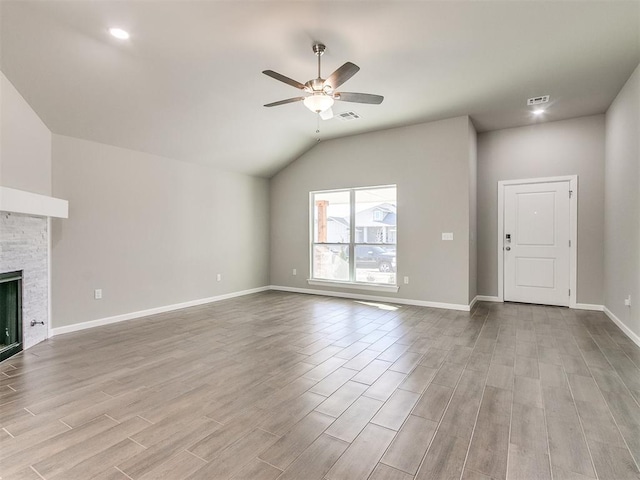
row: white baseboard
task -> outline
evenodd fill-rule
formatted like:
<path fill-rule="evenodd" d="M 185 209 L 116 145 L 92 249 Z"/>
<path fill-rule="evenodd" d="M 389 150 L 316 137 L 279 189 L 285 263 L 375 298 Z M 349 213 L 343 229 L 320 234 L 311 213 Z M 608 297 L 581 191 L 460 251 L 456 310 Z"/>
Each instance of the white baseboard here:
<path fill-rule="evenodd" d="M 604 307 L 602 305 L 577 303 L 573 308 L 581 310 L 598 311 L 603 311 Z M 475 300 L 479 301 L 492 302 L 498 302 L 502 303 L 504 301 L 499 299 L 497 296 L 493 296 L 477 295 Z"/>
<path fill-rule="evenodd" d="M 576 303 L 574 308 L 577 309 L 581 310 L 596 311 L 600 311 L 600 312 L 604 311 L 604 305 L 590 304 Z"/>
<path fill-rule="evenodd" d="M 605 306 L 603 306 L 603 310 L 606 315 L 629 337 L 634 343 L 640 347 L 640 336 L 637 335 L 616 316 Z"/>
<path fill-rule="evenodd" d="M 217 296 L 153 308 L 104 318 L 69 325 L 50 329 L 50 336 L 54 336 L 120 322 L 147 316 L 215 302 L 232 298 L 261 292 L 269 290 L 269 285 L 257 288 L 225 294 Z"/>
<path fill-rule="evenodd" d="M 469 310 L 471 311 L 478 300 L 478 296 L 476 295 L 472 300 L 469 305 Z"/>
<path fill-rule="evenodd" d="M 410 305 L 461 311 L 470 311 L 470 305 L 424 301 L 391 297 L 387 297 L 371 295 L 366 295 L 348 292 L 340 292 L 324 290 L 318 290 L 302 288 L 271 285 L 269 288 L 276 291 L 281 291 L 295 293 L 309 294 L 361 300 Z"/>
<path fill-rule="evenodd" d="M 477 301 L 494 302 L 498 302 L 502 303 L 502 300 L 499 299 L 499 297 L 495 296 L 477 295 L 476 298 Z"/>
<path fill-rule="evenodd" d="M 319 290 L 271 285 L 191 301 L 148 309 L 79 323 L 50 329 L 49 333 L 51 337 L 59 335 L 152 315 L 215 302 L 270 290 L 362 300 L 437 308 L 469 312 L 477 301 L 496 302 L 501 302 L 498 297 L 492 296 L 477 295 L 469 305 L 426 301 L 359 294 L 355 293 Z M 634 343 L 640 347 L 640 337 L 636 334 L 611 312 L 606 306 L 601 305 L 577 303 L 575 308 L 580 310 L 601 311 L 605 313 Z"/>

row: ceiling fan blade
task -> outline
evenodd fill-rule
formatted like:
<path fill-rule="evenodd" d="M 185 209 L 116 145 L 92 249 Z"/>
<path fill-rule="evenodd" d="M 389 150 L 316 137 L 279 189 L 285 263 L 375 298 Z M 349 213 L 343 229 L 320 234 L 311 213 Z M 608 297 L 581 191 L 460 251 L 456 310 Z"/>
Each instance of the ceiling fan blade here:
<path fill-rule="evenodd" d="M 369 104 L 379 104 L 383 102 L 384 97 L 379 95 L 360 93 L 340 92 L 334 95 L 334 99 L 349 102 Z"/>
<path fill-rule="evenodd" d="M 272 107 L 286 104 L 304 100 L 305 97 L 294 97 L 296 98 L 291 98 L 266 104 L 263 106 L 268 107 Z"/>
<path fill-rule="evenodd" d="M 350 62 L 347 62 L 339 68 L 328 77 L 325 81 L 323 85 L 326 86 L 330 86 L 334 90 L 344 83 L 348 80 L 360 70 L 360 67 Z"/>
<path fill-rule="evenodd" d="M 266 70 L 262 72 L 262 73 L 270 77 L 287 84 L 299 89 L 303 90 L 306 86 L 301 83 L 283 75 L 271 70 Z"/>
<path fill-rule="evenodd" d="M 330 108 L 321 113 L 320 111 L 320 118 L 323 120 L 328 120 L 332 119 L 334 115 L 332 109 Z"/>

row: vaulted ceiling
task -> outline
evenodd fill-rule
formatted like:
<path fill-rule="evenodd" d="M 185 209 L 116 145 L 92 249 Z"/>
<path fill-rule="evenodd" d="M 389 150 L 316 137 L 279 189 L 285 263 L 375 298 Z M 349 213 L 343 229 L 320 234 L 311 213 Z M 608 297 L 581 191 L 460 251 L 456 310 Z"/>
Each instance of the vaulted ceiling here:
<path fill-rule="evenodd" d="M 468 114 L 479 132 L 604 112 L 640 60 L 640 2 L 504 1 L 497 2 L 417 1 L 136 1 L 2 0 L 1 5 L 1 69 L 53 132 L 174 158 L 267 177 L 316 144 L 318 138 L 326 139 Z M 317 117 L 299 102 L 267 109 L 262 104 L 299 95 L 299 91 L 260 73 L 269 68 L 304 83 L 316 76 L 316 59 L 310 47 L 316 40 L 328 45 L 323 60 L 323 77 L 349 60 L 362 68 L 341 90 L 380 94 L 386 98 L 380 106 L 336 102 L 335 113 L 354 111 L 362 118 L 345 122 L 336 118 L 320 122 L 320 134 L 316 134 Z M 549 94 L 552 98 L 545 114 L 535 118 L 525 103 L 528 97 Z M 132 37 L 122 42 L 107 34 L 111 26 L 123 27 Z"/>

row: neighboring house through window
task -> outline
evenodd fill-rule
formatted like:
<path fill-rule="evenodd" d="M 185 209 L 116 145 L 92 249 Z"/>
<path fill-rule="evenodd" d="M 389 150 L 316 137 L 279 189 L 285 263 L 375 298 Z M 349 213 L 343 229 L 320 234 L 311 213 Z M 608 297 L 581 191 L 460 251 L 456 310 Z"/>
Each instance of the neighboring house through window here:
<path fill-rule="evenodd" d="M 396 256 L 397 224 L 396 185 L 311 192 L 312 221 L 311 230 L 311 278 L 316 280 L 379 285 L 396 285 L 396 276 L 397 262 Z"/>

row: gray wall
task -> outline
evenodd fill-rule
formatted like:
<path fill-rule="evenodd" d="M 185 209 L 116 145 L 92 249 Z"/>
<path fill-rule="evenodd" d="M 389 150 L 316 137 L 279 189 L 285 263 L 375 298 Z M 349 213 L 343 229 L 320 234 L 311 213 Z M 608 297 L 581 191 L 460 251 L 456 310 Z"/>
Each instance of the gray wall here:
<path fill-rule="evenodd" d="M 503 180 L 570 175 L 577 174 L 579 187 L 578 210 L 578 258 L 577 303 L 603 305 L 604 254 L 604 172 L 605 138 L 604 114 L 478 134 L 478 295 L 497 296 L 498 275 L 497 270 L 497 182 Z"/>
<path fill-rule="evenodd" d="M 469 119 L 465 116 L 436 122 L 370 133 L 323 142 L 284 169 L 271 179 L 271 284 L 280 286 L 321 289 L 307 285 L 310 264 L 309 213 L 309 191 L 318 190 L 393 184 L 398 185 L 398 278 L 410 276 L 409 286 L 401 283 L 398 294 L 364 293 L 408 299 L 468 305 L 470 256 L 469 237 L 470 128 Z M 441 232 L 454 232 L 454 241 L 441 241 Z M 292 268 L 297 268 L 298 276 L 292 276 Z"/>
<path fill-rule="evenodd" d="M 31 192 L 46 195 L 51 195 L 51 133 L 46 126 L 1 71 L 0 73 L 0 185 Z"/>
<path fill-rule="evenodd" d="M 640 68 L 638 66 L 606 113 L 606 154 L 605 177 L 606 186 L 605 209 L 606 218 L 605 231 L 605 306 L 618 318 L 637 335 L 640 335 L 640 147 Z M 624 298 L 628 295 L 632 295 L 632 307 L 624 307 Z"/>
<path fill-rule="evenodd" d="M 268 217 L 268 180 L 215 170 L 209 167 L 182 162 L 64 136 L 53 135 L 53 194 L 70 201 L 69 220 L 53 220 L 52 237 L 52 326 L 56 327 L 268 285 Z M 103 300 L 93 300 L 95 288 L 103 288 Z M 216 273 L 222 273 L 222 282 L 216 282 Z"/>

